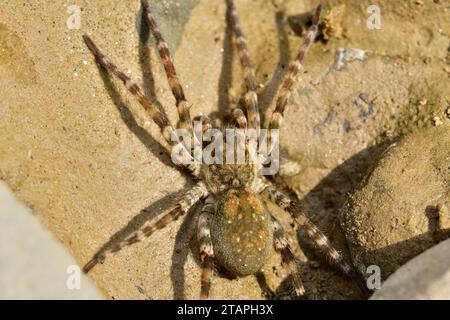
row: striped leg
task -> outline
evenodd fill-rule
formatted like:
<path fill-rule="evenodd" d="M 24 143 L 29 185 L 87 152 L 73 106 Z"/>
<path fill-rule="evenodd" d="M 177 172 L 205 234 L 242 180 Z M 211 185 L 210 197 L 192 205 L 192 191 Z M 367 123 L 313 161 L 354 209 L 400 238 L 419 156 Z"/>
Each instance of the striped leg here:
<path fill-rule="evenodd" d="M 247 92 L 244 98 L 247 114 L 249 121 L 249 127 L 258 130 L 260 129 L 260 116 L 258 106 L 258 100 L 256 92 L 256 85 L 255 72 L 252 66 L 249 55 L 247 42 L 241 29 L 235 5 L 234 6 L 233 0 L 226 0 L 227 6 L 227 15 L 235 35 L 235 39 L 238 53 L 242 69 L 243 69 Z"/>
<path fill-rule="evenodd" d="M 305 292 L 303 285 L 299 276 L 295 260 L 295 257 L 292 252 L 290 245 L 289 240 L 285 234 L 281 226 L 276 219 L 272 215 L 272 225 L 274 237 L 274 244 L 275 250 L 281 254 L 282 260 L 282 264 L 292 279 L 292 283 L 293 287 L 296 297 L 300 297 L 304 296 Z"/>
<path fill-rule="evenodd" d="M 270 122 L 270 129 L 280 129 L 286 105 L 297 76 L 301 68 L 303 59 L 308 51 L 316 36 L 319 28 L 319 24 L 321 11 L 321 7 L 320 4 L 317 8 L 313 18 L 313 24 L 308 31 L 304 41 L 296 58 L 290 65 L 286 74 L 283 80 L 281 87 L 279 91 L 275 109 L 271 117 Z"/>
<path fill-rule="evenodd" d="M 161 109 L 155 106 L 146 99 L 140 87 L 136 84 L 127 76 L 106 56 L 102 53 L 90 37 L 84 34 L 83 38 L 86 44 L 97 60 L 103 67 L 110 71 L 121 80 L 129 91 L 133 94 L 148 113 L 153 121 L 159 126 L 163 136 L 170 146 L 174 144 L 171 138 L 174 130 L 163 109 Z M 199 165 L 195 163 L 190 164 L 185 166 L 194 176 L 198 175 Z"/>
<path fill-rule="evenodd" d="M 225 115 L 225 120 L 228 121 L 239 128 L 240 129 L 247 129 L 247 119 L 245 115 L 242 110 L 238 108 L 233 108 L 235 109 L 229 110 L 227 111 Z"/>
<path fill-rule="evenodd" d="M 202 115 L 197 116 L 194 118 L 194 122 L 195 122 L 197 121 L 201 123 L 202 127 L 202 133 L 204 133 L 208 130 L 213 128 L 212 122 L 210 118 L 208 116 L 204 115 L 200 114 Z"/>
<path fill-rule="evenodd" d="M 207 198 L 204 205 L 200 216 L 198 222 L 198 233 L 197 235 L 200 248 L 200 256 L 202 263 L 201 290 L 200 299 L 208 299 L 211 285 L 211 280 L 213 272 L 213 262 L 214 254 L 210 231 L 210 220 L 211 216 L 215 213 L 215 204 L 212 198 Z"/>
<path fill-rule="evenodd" d="M 203 140 L 203 138 L 207 132 L 208 130 L 213 129 L 213 125 L 211 120 L 208 116 L 204 115 L 199 115 L 195 117 L 194 118 L 193 122 L 194 126 L 194 134 L 197 142 L 203 146 L 204 149 L 210 142 L 210 141 Z M 200 122 L 200 127 L 199 125 Z"/>
<path fill-rule="evenodd" d="M 205 134 L 205 132 L 213 128 L 212 122 L 211 120 L 208 116 L 204 115 L 199 115 L 194 118 L 193 122 L 194 124 L 194 132 L 198 141 L 202 141 L 201 135 Z M 195 125 L 199 126 L 198 125 L 199 122 L 201 126 L 197 128 Z"/>
<path fill-rule="evenodd" d="M 356 270 L 332 245 L 325 235 L 305 216 L 296 208 L 294 202 L 281 192 L 274 187 L 269 185 L 264 191 L 264 193 L 270 200 L 289 213 L 293 218 L 298 227 L 304 229 L 313 241 L 316 246 L 325 253 L 332 263 L 339 267 L 339 268 L 343 273 L 356 282 L 363 295 L 368 294 L 368 289 L 361 280 L 361 276 Z"/>
<path fill-rule="evenodd" d="M 157 46 L 166 74 L 170 88 L 176 100 L 176 104 L 180 121 L 180 127 L 186 129 L 191 129 L 191 121 L 188 104 L 182 87 L 180 83 L 168 48 L 167 44 L 163 38 L 159 29 L 151 13 L 148 2 L 147 0 L 142 0 L 142 6 L 148 22 L 151 31 L 156 41 Z"/>
<path fill-rule="evenodd" d="M 119 251 L 123 248 L 141 241 L 154 233 L 155 231 L 163 228 L 183 215 L 187 213 L 189 209 L 201 199 L 206 197 L 208 193 L 205 185 L 201 182 L 200 182 L 188 191 L 175 207 L 175 208 L 155 222 L 151 221 L 144 224 L 142 228 L 124 240 L 110 248 L 98 253 L 83 267 L 83 271 L 86 273 L 90 271 L 93 267 L 99 263 L 103 263 L 106 258 Z"/>
<path fill-rule="evenodd" d="M 136 84 L 127 76 L 107 57 L 102 53 L 89 36 L 83 34 L 83 38 L 86 44 L 97 60 L 103 67 L 109 70 L 122 81 L 128 90 L 133 94 L 148 113 L 153 121 L 158 125 L 161 130 L 162 134 L 168 143 L 172 146 L 171 135 L 174 130 L 164 111 L 164 110 L 157 108 L 146 99 L 140 87 Z"/>

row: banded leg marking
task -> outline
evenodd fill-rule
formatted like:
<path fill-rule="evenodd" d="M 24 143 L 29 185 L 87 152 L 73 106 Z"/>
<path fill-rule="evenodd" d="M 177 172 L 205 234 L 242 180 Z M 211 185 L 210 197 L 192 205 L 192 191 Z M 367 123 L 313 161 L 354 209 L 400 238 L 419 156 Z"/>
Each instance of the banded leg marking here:
<path fill-rule="evenodd" d="M 200 258 L 202 262 L 201 290 L 200 297 L 202 299 L 208 299 L 210 291 L 211 285 L 211 280 L 213 272 L 213 261 L 214 255 L 213 246 L 211 238 L 210 224 L 210 220 L 215 211 L 215 203 L 211 198 L 207 198 L 204 205 L 200 216 L 198 222 L 198 233 L 197 235 L 200 248 Z"/>
<path fill-rule="evenodd" d="M 285 75 L 281 85 L 276 103 L 276 107 L 271 117 L 270 124 L 270 129 L 279 129 L 281 126 L 287 102 L 290 96 L 292 89 L 302 65 L 302 63 L 317 34 L 319 29 L 320 17 L 322 8 L 320 4 L 317 8 L 313 17 L 313 23 L 307 33 L 304 41 L 295 60 L 290 64 L 286 75 Z"/>
<path fill-rule="evenodd" d="M 225 115 L 225 119 L 235 125 L 240 129 L 247 129 L 247 119 L 244 113 L 241 109 L 237 108 L 233 108 L 235 109 L 229 110 L 227 111 Z"/>
<path fill-rule="evenodd" d="M 284 231 L 281 226 L 276 219 L 272 215 L 272 225 L 274 237 L 274 244 L 275 250 L 281 254 L 282 260 L 282 264 L 285 269 L 291 277 L 292 281 L 292 285 L 296 296 L 300 297 L 304 296 L 305 292 L 303 285 L 299 276 L 295 260 L 295 256 L 292 252 L 289 241 Z"/>
<path fill-rule="evenodd" d="M 304 229 L 312 240 L 316 247 L 323 251 L 332 263 L 338 267 L 344 274 L 356 282 L 363 295 L 367 294 L 369 289 L 362 283 L 360 274 L 356 270 L 345 258 L 345 257 L 336 250 L 322 231 L 316 226 L 303 214 L 298 210 L 292 200 L 274 187 L 269 185 L 264 191 L 264 194 L 273 202 L 290 214 L 299 228 Z"/>
<path fill-rule="evenodd" d="M 236 45 L 241 65 L 244 75 L 245 83 L 247 88 L 247 92 L 244 97 L 245 104 L 248 118 L 249 126 L 251 128 L 259 130 L 260 128 L 260 117 L 258 103 L 258 99 L 256 91 L 256 85 L 255 72 L 250 59 L 247 42 L 241 28 L 236 8 L 232 0 L 226 0 L 227 6 L 227 15 L 235 35 Z"/>
<path fill-rule="evenodd" d="M 87 46 L 100 64 L 105 68 L 110 71 L 123 82 L 126 87 L 137 99 L 147 112 L 151 118 L 159 127 L 165 140 L 171 145 L 174 143 L 171 140 L 171 135 L 174 130 L 164 111 L 155 106 L 146 99 L 140 87 L 135 83 L 123 72 L 106 56 L 102 53 L 90 37 L 86 35 L 82 35 Z"/>
<path fill-rule="evenodd" d="M 182 87 L 179 81 L 168 46 L 163 37 L 152 14 L 147 0 L 142 0 L 142 6 L 148 22 L 151 31 L 156 41 L 159 54 L 163 64 L 170 88 L 176 100 L 177 109 L 180 120 L 180 127 L 186 129 L 191 129 L 191 119 L 188 104 Z"/>
<path fill-rule="evenodd" d="M 83 271 L 87 273 L 99 263 L 103 263 L 106 258 L 126 247 L 141 241 L 153 234 L 157 230 L 162 229 L 188 212 L 191 207 L 201 199 L 206 197 L 208 193 L 205 185 L 201 182 L 200 182 L 187 192 L 174 208 L 155 222 L 154 221 L 150 221 L 144 224 L 142 228 L 124 240 L 105 250 L 97 254 L 83 267 Z"/>

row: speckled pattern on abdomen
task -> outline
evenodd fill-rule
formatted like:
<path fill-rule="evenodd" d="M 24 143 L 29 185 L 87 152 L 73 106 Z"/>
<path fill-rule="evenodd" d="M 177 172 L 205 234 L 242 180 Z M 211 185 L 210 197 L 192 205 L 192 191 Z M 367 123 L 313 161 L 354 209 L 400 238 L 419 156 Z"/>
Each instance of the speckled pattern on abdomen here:
<path fill-rule="evenodd" d="M 223 196 L 218 204 L 217 211 L 212 220 L 211 227 L 211 233 L 216 261 L 235 276 L 243 276 L 253 274 L 260 270 L 265 263 L 271 251 L 273 237 L 270 225 L 270 215 L 260 199 L 259 196 L 248 192 L 244 190 L 231 189 Z"/>

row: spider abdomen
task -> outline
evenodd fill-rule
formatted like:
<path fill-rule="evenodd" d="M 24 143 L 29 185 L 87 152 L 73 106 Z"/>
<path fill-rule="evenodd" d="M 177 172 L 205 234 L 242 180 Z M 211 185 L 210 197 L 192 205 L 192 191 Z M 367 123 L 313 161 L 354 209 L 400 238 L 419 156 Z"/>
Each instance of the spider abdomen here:
<path fill-rule="evenodd" d="M 257 195 L 240 189 L 230 189 L 222 198 L 218 205 L 217 211 L 212 220 L 211 227 L 211 234 L 214 250 L 214 254 L 219 264 L 236 276 L 243 276 L 253 274 L 260 270 L 267 260 L 272 248 L 272 234 L 270 226 L 270 216 L 260 199 Z"/>

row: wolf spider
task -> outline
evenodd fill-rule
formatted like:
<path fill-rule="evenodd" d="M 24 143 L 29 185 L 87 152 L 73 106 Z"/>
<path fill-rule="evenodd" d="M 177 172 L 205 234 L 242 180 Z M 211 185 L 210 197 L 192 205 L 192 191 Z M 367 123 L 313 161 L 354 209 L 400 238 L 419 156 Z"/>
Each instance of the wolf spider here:
<path fill-rule="evenodd" d="M 271 201 L 290 214 L 297 227 L 305 230 L 315 244 L 343 273 L 357 282 L 361 290 L 366 290 L 360 281 L 360 276 L 354 268 L 331 244 L 325 235 L 295 206 L 294 201 L 277 189 L 271 181 L 260 174 L 262 163 L 246 163 L 239 165 L 221 165 L 191 164 L 183 166 L 197 182 L 179 201 L 172 210 L 155 222 L 146 222 L 142 228 L 121 242 L 96 254 L 83 268 L 85 273 L 89 272 L 96 264 L 125 247 L 141 241 L 184 215 L 198 202 L 204 202 L 198 219 L 197 236 L 199 244 L 202 274 L 200 298 L 204 299 L 209 297 L 214 261 L 234 276 L 254 275 L 262 268 L 271 253 L 272 247 L 282 256 L 282 264 L 290 276 L 295 296 L 301 297 L 306 294 L 300 278 L 297 273 L 295 259 L 290 246 L 290 241 L 275 217 L 270 213 L 263 203 L 263 199 Z M 228 20 L 232 28 L 247 91 L 243 99 L 247 113 L 238 108 L 231 110 L 228 114 L 229 126 L 246 130 L 248 128 L 259 130 L 261 126 L 254 70 L 251 63 L 246 40 L 241 29 L 236 9 L 232 0 L 226 0 Z M 142 5 L 147 22 L 156 41 L 157 46 L 171 90 L 176 100 L 176 105 L 179 117 L 179 128 L 192 130 L 192 122 L 187 102 L 178 78 L 167 46 L 150 11 L 148 1 L 142 0 Z M 171 137 L 174 130 L 163 109 L 156 106 L 146 99 L 141 89 L 100 51 L 89 36 L 84 34 L 83 38 L 99 64 L 117 76 L 137 99 L 160 129 L 170 148 L 174 146 Z M 295 60 L 290 64 L 279 90 L 275 109 L 270 119 L 269 130 L 280 128 L 287 102 L 305 56 L 318 33 L 321 10 L 320 4 L 313 15 L 312 23 Z M 204 129 L 212 127 L 210 119 L 206 116 L 199 116 Z M 282 166 L 279 174 L 288 173 L 284 171 Z"/>

